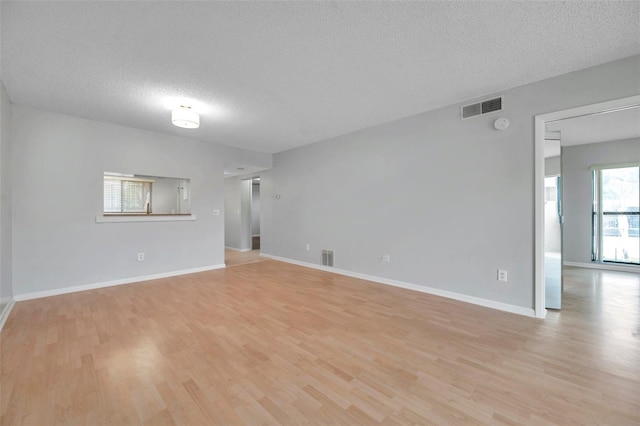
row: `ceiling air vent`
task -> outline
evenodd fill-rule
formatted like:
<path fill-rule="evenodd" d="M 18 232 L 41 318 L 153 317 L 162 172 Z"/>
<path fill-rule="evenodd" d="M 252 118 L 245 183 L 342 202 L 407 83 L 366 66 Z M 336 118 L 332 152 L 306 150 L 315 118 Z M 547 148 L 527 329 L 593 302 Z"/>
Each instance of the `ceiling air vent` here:
<path fill-rule="evenodd" d="M 473 104 L 467 105 L 462 106 L 461 110 L 462 112 L 462 119 L 470 118 L 476 116 L 498 111 L 502 111 L 502 97 L 498 97 Z"/>

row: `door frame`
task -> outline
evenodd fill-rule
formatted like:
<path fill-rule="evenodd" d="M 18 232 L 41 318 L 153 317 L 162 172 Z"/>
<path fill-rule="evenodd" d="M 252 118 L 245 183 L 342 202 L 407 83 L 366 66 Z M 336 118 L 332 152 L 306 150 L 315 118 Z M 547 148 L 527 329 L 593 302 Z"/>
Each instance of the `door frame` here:
<path fill-rule="evenodd" d="M 534 206 L 535 210 L 534 221 L 534 240 L 535 244 L 534 253 L 534 304 L 535 316 L 543 319 L 546 315 L 545 301 L 544 270 L 544 181 L 545 174 L 544 153 L 544 143 L 546 123 L 571 118 L 617 111 L 640 106 L 640 95 L 632 96 L 583 106 L 544 114 L 535 116 L 534 163 Z"/>

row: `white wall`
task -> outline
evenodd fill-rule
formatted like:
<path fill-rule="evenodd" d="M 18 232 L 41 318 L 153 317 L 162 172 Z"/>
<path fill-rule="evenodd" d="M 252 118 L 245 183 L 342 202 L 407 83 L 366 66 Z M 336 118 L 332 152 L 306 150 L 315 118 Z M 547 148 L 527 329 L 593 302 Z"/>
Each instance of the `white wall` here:
<path fill-rule="evenodd" d="M 640 139 L 630 139 L 628 140 L 563 147 L 562 156 L 564 213 L 565 218 L 563 239 L 564 261 L 587 263 L 591 263 L 592 201 L 592 174 L 590 167 L 595 165 L 618 164 L 634 162 L 640 162 Z"/>
<path fill-rule="evenodd" d="M 213 144 L 51 113 L 14 105 L 12 118 L 13 140 L 13 287 L 16 295 L 137 277 L 220 265 L 224 263 L 223 235 L 224 231 L 223 216 L 213 216 L 213 209 L 223 209 L 223 161 L 250 163 L 252 158 L 270 164 L 270 158 L 259 154 L 244 155 L 244 151 Z M 101 215 L 103 206 L 102 183 L 104 170 L 155 176 L 177 176 L 191 179 L 192 212 L 198 220 L 181 222 L 96 223 L 96 216 Z M 137 252 L 145 252 L 145 261 L 137 262 Z"/>
<path fill-rule="evenodd" d="M 1 82 L 0 83 L 0 316 L 6 306 L 13 296 L 12 277 L 12 209 L 11 166 L 11 107 L 9 99 Z"/>
<path fill-rule="evenodd" d="M 534 306 L 534 116 L 540 114 L 637 94 L 640 55 L 619 61 L 502 92 L 505 108 L 502 112 L 461 121 L 459 104 L 359 131 L 333 139 L 276 154 L 273 169 L 261 174 L 262 208 L 262 253 L 317 264 L 321 263 L 320 249 L 335 249 L 336 268 L 448 291 L 529 309 Z M 499 116 L 511 119 L 511 126 L 505 131 L 495 131 L 491 123 Z M 497 268 L 508 269 L 509 283 L 496 281 Z M 390 263 L 379 262 L 382 253 L 390 255 Z M 305 243 L 310 243 L 311 251 L 305 252 Z"/>

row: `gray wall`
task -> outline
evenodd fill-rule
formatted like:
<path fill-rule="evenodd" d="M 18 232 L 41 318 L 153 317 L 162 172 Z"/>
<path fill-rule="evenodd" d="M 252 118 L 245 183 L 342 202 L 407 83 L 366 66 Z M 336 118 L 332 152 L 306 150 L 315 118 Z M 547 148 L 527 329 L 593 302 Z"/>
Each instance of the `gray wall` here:
<path fill-rule="evenodd" d="M 251 222 L 252 218 L 251 213 L 252 191 L 252 183 L 251 179 L 241 180 L 240 187 L 241 190 L 240 195 L 240 221 L 241 219 L 240 228 L 240 249 L 251 249 L 252 245 Z"/>
<path fill-rule="evenodd" d="M 252 218 L 251 229 L 252 235 L 260 235 L 260 184 L 254 182 L 252 186 L 252 197 L 251 210 Z"/>
<path fill-rule="evenodd" d="M 180 196 L 178 200 L 178 213 L 184 214 L 187 213 L 191 213 L 191 188 L 189 179 L 185 179 L 178 182 L 181 188 L 180 192 Z"/>
<path fill-rule="evenodd" d="M 222 216 L 213 216 L 213 209 L 223 209 L 223 161 L 270 164 L 270 156 L 255 154 L 245 156 L 244 151 L 189 139 L 160 134 L 21 107 L 13 106 L 12 128 L 13 132 L 13 287 L 16 295 L 141 276 L 224 264 L 223 238 L 224 228 Z M 198 218 L 195 222 L 96 223 L 96 216 L 101 215 L 103 206 L 102 183 L 104 170 L 145 175 L 191 177 L 192 213 Z M 145 252 L 145 261 L 137 262 L 137 252 Z"/>
<path fill-rule="evenodd" d="M 591 263 L 592 191 L 592 174 L 590 167 L 595 165 L 620 164 L 634 162 L 640 162 L 640 139 L 629 139 L 629 140 L 563 147 L 562 156 L 564 213 L 565 219 L 563 231 L 563 261 Z"/>
<path fill-rule="evenodd" d="M 154 213 L 177 213 L 179 208 L 178 203 L 177 185 L 179 181 L 173 178 L 155 177 L 152 189 L 152 205 Z"/>
<path fill-rule="evenodd" d="M 545 176 L 556 176 L 561 174 L 561 165 L 560 156 L 556 156 L 554 157 L 550 157 L 545 159 Z"/>
<path fill-rule="evenodd" d="M 13 296 L 12 279 L 12 209 L 11 164 L 11 107 L 9 99 L 1 82 L 0 83 L 0 314 Z"/>
<path fill-rule="evenodd" d="M 240 250 L 249 250 L 252 246 L 251 231 L 252 233 L 252 212 L 251 208 L 252 200 L 252 183 L 251 179 L 244 177 L 233 177 L 225 179 L 225 247 Z"/>
<path fill-rule="evenodd" d="M 241 239 L 240 235 L 241 223 L 241 217 L 240 212 L 241 206 L 240 202 L 241 186 L 241 180 L 238 178 L 226 178 L 224 181 L 224 206 L 225 240 L 225 247 L 237 249 L 241 249 Z"/>
<path fill-rule="evenodd" d="M 534 115 L 541 114 L 633 95 L 639 93 L 640 55 L 623 60 L 505 91 L 505 111 L 461 121 L 459 104 L 359 131 L 333 139 L 276 154 L 273 169 L 262 174 L 262 253 L 318 264 L 321 263 L 320 249 L 334 249 L 337 268 L 478 297 L 526 308 L 533 308 L 534 284 Z M 505 131 L 495 131 L 491 125 L 498 116 L 511 119 L 511 126 Z M 509 283 L 496 281 L 497 268 L 508 269 Z M 390 254 L 391 263 L 380 263 L 380 255 Z M 305 252 L 305 243 L 311 243 L 311 252 Z"/>

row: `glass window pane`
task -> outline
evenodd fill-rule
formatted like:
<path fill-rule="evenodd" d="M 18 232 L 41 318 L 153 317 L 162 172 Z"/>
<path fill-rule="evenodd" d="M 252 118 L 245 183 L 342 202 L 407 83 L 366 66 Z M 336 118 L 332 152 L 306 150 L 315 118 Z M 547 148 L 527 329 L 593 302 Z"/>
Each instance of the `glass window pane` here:
<path fill-rule="evenodd" d="M 638 196 L 639 192 L 639 176 L 638 167 L 626 167 L 628 168 L 602 169 L 602 208 L 603 212 L 620 212 L 639 211 L 639 200 Z"/>
<path fill-rule="evenodd" d="M 121 181 L 113 179 L 108 179 L 104 178 L 104 213 L 117 213 L 121 212 Z"/>
<path fill-rule="evenodd" d="M 640 208 L 640 170 L 637 166 L 628 168 L 602 169 L 601 175 L 602 219 L 601 223 L 602 247 L 602 261 L 608 261 L 640 264 L 640 239 L 639 230 Z"/>
<path fill-rule="evenodd" d="M 140 213 L 146 212 L 146 208 L 147 198 L 150 191 L 150 184 L 145 182 L 127 181 L 122 181 L 122 212 L 133 212 Z"/>

